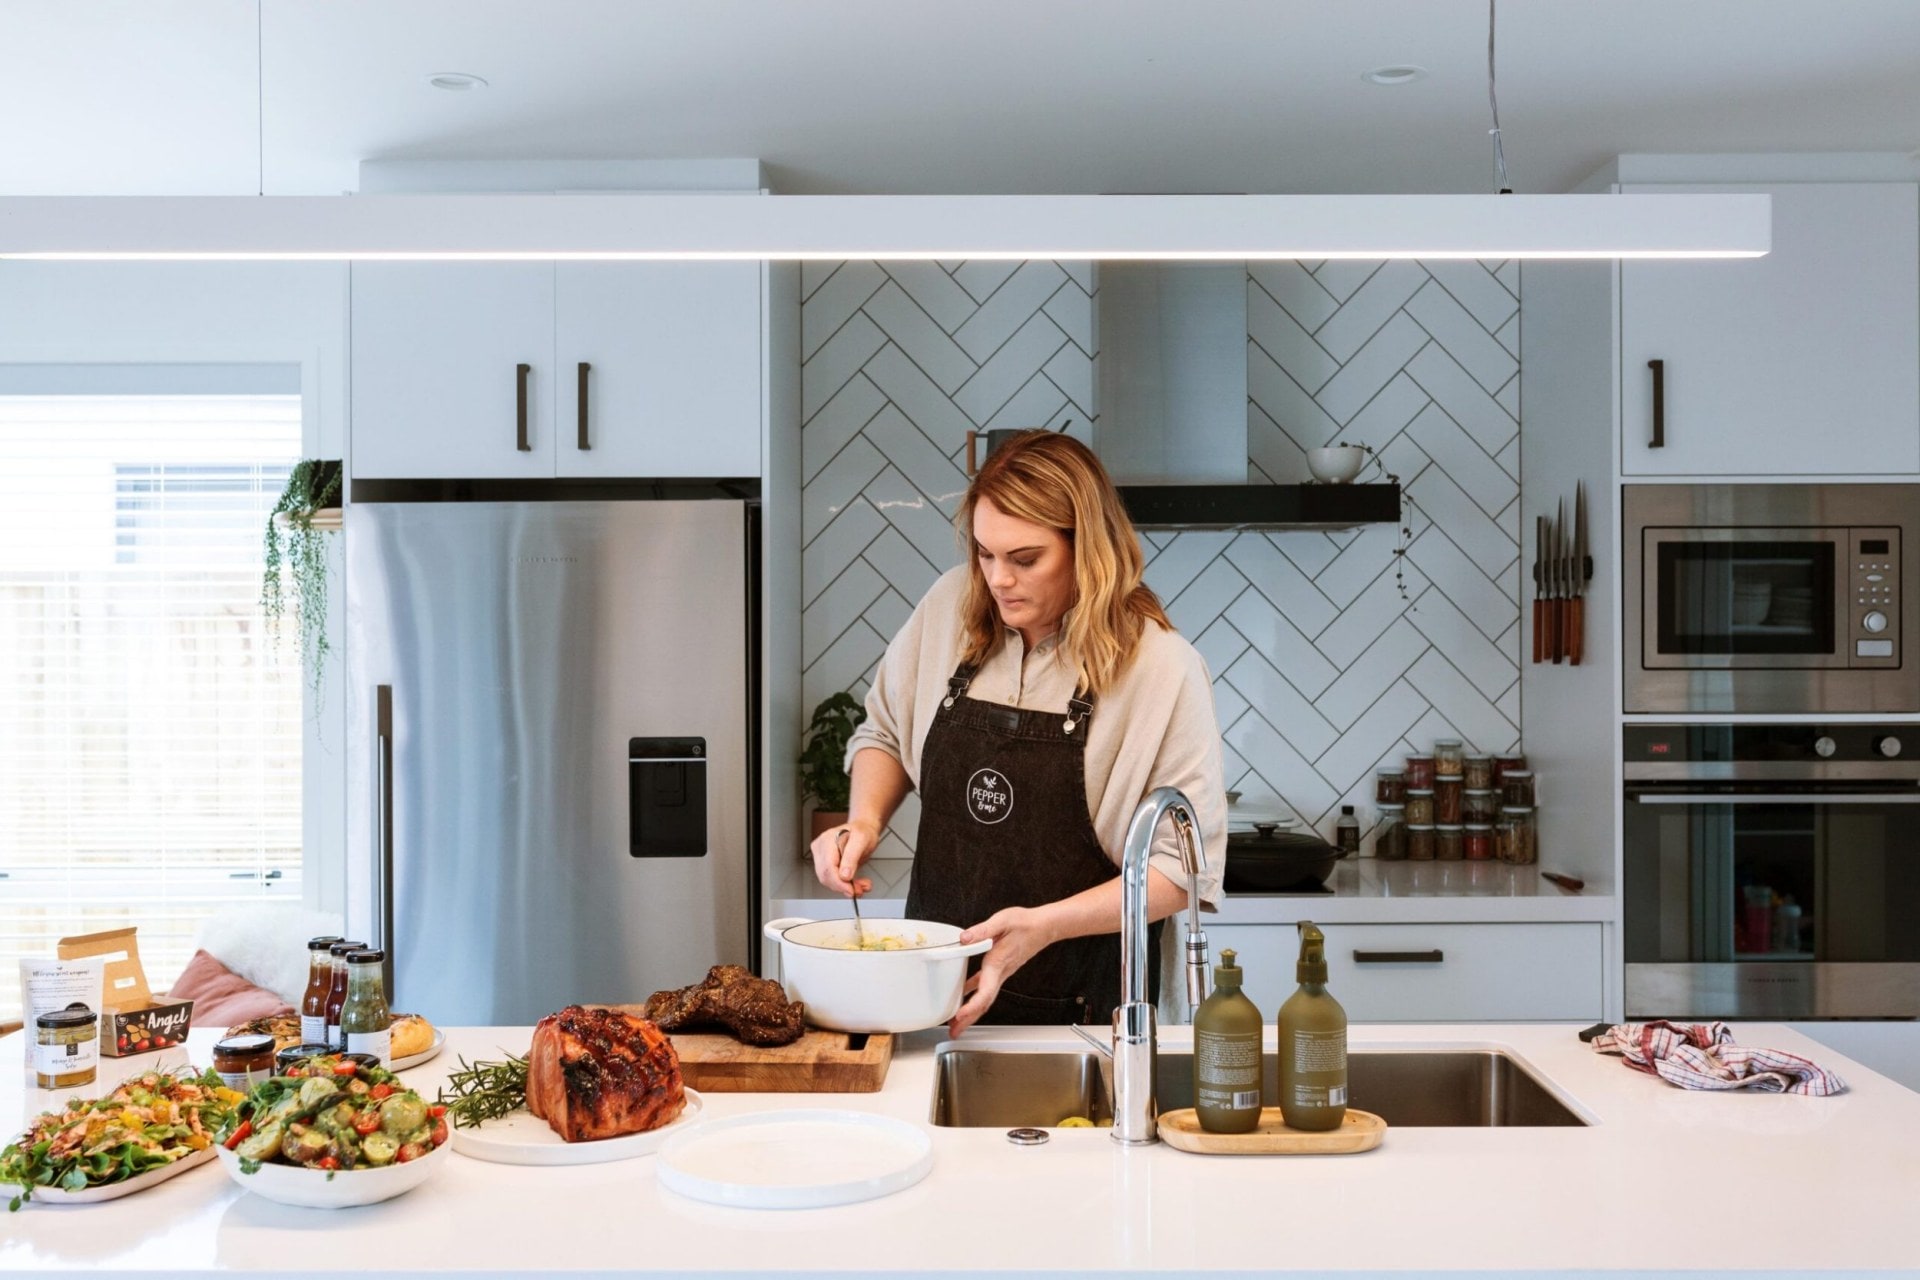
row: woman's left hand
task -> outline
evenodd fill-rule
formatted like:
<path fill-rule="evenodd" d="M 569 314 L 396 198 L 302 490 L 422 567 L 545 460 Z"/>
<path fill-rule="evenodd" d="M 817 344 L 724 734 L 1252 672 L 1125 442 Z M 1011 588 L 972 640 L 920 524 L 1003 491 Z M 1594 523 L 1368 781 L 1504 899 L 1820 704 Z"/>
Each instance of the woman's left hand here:
<path fill-rule="evenodd" d="M 967 979 L 964 1001 L 949 1023 L 949 1035 L 956 1037 L 980 1019 L 992 1006 L 1004 981 L 1044 948 L 1057 940 L 1052 927 L 1050 908 L 1010 907 L 963 931 L 958 941 L 965 943 L 992 938 L 993 946 L 983 955 L 980 970 Z"/>

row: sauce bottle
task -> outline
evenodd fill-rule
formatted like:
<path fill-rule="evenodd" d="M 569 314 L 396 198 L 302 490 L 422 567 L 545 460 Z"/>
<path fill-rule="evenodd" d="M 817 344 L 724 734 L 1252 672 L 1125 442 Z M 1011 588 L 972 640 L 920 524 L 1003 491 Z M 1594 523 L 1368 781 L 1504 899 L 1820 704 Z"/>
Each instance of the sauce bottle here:
<path fill-rule="evenodd" d="M 1196 1109 L 1201 1128 L 1212 1133 L 1246 1133 L 1258 1128 L 1262 1110 L 1261 1085 L 1262 1064 L 1261 1041 L 1263 1021 L 1260 1011 L 1241 990 L 1242 970 L 1236 965 L 1236 951 L 1223 948 L 1220 964 L 1214 968 L 1214 990 L 1198 1008 L 1194 1017 Z"/>
<path fill-rule="evenodd" d="M 323 1007 L 324 1027 L 324 1043 L 336 1050 L 344 1050 L 345 1044 L 340 1031 L 340 1011 L 346 1000 L 349 986 L 346 957 L 350 952 L 364 948 L 365 943 L 357 941 L 341 941 L 330 944 L 328 950 L 330 958 L 330 981 L 329 992 Z"/>
<path fill-rule="evenodd" d="M 332 983 L 332 964 L 328 947 L 342 940 L 337 934 L 309 939 L 309 977 L 301 1003 L 301 1038 L 303 1043 L 325 1043 L 325 1007 Z"/>
<path fill-rule="evenodd" d="M 383 979 L 384 951 L 379 949 L 355 949 L 346 956 L 349 979 L 348 994 L 339 1012 L 339 1024 L 346 1052 L 370 1054 L 378 1059 L 382 1068 L 391 1066 L 391 1017 L 384 992 Z"/>
<path fill-rule="evenodd" d="M 1340 1128 L 1347 1110 L 1347 1015 L 1326 989 L 1327 971 L 1324 935 L 1312 922 L 1299 923 L 1301 946 L 1297 968 L 1298 990 L 1281 1006 L 1278 1016 L 1280 1103 L 1286 1126 L 1297 1130 L 1324 1131 Z"/>
<path fill-rule="evenodd" d="M 1343 854 L 1357 854 L 1359 850 L 1359 827 L 1354 805 L 1342 805 L 1341 815 L 1336 824 L 1336 844 Z"/>

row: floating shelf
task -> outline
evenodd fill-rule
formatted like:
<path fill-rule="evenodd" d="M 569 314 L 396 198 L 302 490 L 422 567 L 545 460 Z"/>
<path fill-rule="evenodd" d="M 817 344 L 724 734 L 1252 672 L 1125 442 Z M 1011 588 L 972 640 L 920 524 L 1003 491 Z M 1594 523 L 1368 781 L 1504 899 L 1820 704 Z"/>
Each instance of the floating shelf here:
<path fill-rule="evenodd" d="M 1401 492 L 1398 483 L 1350 484 L 1248 484 L 1152 485 L 1121 485 L 1118 490 L 1135 525 L 1147 529 L 1231 530 L 1236 529 L 1344 530 L 1370 524 L 1397 524 L 1401 517 Z"/>

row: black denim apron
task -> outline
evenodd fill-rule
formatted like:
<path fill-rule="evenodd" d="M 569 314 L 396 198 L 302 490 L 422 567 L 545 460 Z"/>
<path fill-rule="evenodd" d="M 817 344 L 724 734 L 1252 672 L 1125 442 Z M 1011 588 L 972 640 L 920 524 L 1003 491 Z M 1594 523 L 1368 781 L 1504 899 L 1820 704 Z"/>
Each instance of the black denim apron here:
<path fill-rule="evenodd" d="M 1118 869 L 1099 844 L 1086 804 L 1084 745 L 1094 699 L 1089 694 L 1073 697 L 1066 712 L 1028 710 L 974 699 L 966 694 L 975 669 L 963 663 L 955 672 L 923 746 L 919 787 L 921 813 L 906 914 L 967 928 L 1006 907 L 1035 907 L 1060 900 L 1114 879 Z M 1045 948 L 1009 977 L 982 1022 L 1025 1025 L 1108 1024 L 1119 1001 L 1120 941 L 1116 932 L 1063 940 Z M 1150 982 L 1157 992 L 1159 924 L 1153 926 L 1148 958 Z"/>

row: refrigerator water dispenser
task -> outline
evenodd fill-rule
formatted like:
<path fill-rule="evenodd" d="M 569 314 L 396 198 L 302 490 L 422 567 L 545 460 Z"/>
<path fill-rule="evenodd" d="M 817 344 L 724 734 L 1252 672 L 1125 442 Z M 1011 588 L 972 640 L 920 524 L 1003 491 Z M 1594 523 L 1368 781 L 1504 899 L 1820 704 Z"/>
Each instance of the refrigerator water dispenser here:
<path fill-rule="evenodd" d="M 629 740 L 629 853 L 633 858 L 660 858 L 703 857 L 708 853 L 706 739 L 698 737 L 636 737 Z"/>

